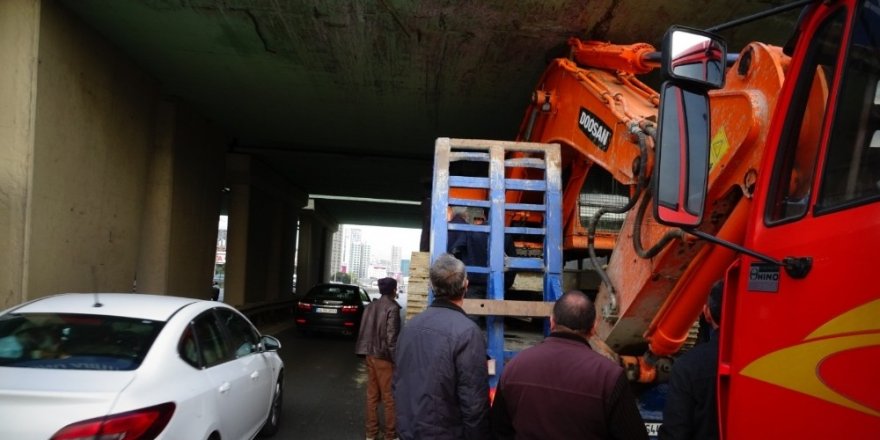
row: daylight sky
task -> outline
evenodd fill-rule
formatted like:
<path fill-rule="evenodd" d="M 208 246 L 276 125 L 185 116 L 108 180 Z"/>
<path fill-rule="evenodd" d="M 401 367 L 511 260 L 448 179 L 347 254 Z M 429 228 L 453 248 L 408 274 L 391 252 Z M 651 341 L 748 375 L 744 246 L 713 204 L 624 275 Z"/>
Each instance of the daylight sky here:
<path fill-rule="evenodd" d="M 396 245 L 401 247 L 401 259 L 409 259 L 412 251 L 418 251 L 420 241 L 421 229 L 397 228 L 356 225 L 341 225 L 340 229 L 341 231 L 345 228 L 358 228 L 362 230 L 362 236 L 364 241 L 370 245 L 373 258 L 389 260 L 391 256 L 391 250 L 392 246 Z M 220 229 L 227 229 L 228 216 L 221 216 L 217 227 Z"/>
<path fill-rule="evenodd" d="M 357 228 L 362 230 L 362 236 L 364 241 L 370 245 L 371 253 L 374 258 L 390 259 L 392 246 L 396 245 L 401 247 L 401 259 L 409 259 L 412 251 L 418 251 L 421 233 L 421 229 L 396 228 L 355 225 L 342 225 L 342 228 Z"/>

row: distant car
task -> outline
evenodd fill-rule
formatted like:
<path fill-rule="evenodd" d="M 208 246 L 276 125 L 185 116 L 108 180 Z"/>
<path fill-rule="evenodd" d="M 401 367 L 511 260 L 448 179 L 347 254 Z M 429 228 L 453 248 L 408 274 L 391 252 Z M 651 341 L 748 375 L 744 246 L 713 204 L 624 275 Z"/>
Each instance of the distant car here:
<path fill-rule="evenodd" d="M 359 328 L 364 309 L 370 302 L 368 294 L 362 287 L 349 284 L 343 284 L 328 283 L 314 286 L 297 303 L 295 314 L 295 322 L 299 330 L 308 333 L 313 331 L 328 332 L 336 332 L 348 335 L 356 334 Z"/>
<path fill-rule="evenodd" d="M 21 440 L 116 439 L 252 439 L 258 434 L 271 435 L 278 430 L 282 401 L 283 363 L 279 356 L 280 343 L 275 337 L 262 335 L 243 314 L 223 303 L 180 297 L 134 294 L 64 294 L 37 299 L 0 312 L 0 413 L 0 438 Z"/>

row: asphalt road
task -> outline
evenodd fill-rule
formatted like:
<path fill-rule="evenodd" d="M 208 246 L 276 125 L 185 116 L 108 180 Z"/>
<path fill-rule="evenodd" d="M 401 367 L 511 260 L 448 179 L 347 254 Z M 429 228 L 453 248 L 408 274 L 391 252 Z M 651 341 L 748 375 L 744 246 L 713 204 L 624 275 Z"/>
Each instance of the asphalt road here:
<path fill-rule="evenodd" d="M 363 360 L 354 354 L 355 339 L 349 336 L 316 334 L 305 336 L 296 331 L 292 318 L 287 322 L 261 326 L 261 332 L 278 337 L 282 344 L 281 354 L 286 370 L 282 420 L 280 430 L 273 439 L 290 440 L 333 440 L 364 439 L 364 412 L 366 371 Z M 508 349 L 520 349 L 519 345 L 528 346 L 539 340 L 540 335 L 530 331 L 518 331 L 513 324 L 507 335 Z M 397 301 L 406 307 L 406 295 L 402 293 Z M 383 419 L 380 411 L 380 424 Z"/>
<path fill-rule="evenodd" d="M 364 439 L 364 410 L 366 370 L 362 360 L 354 354 L 354 341 L 352 337 L 325 335 L 302 336 L 292 327 L 274 327 L 263 331 L 279 338 L 282 344 L 281 354 L 286 367 L 283 410 L 281 426 L 274 439 L 337 440 Z"/>

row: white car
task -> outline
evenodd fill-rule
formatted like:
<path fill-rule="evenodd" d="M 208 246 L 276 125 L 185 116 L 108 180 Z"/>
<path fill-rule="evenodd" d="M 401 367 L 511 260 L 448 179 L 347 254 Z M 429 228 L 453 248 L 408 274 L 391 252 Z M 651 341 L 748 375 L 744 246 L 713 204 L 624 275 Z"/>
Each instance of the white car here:
<path fill-rule="evenodd" d="M 283 376 L 283 364 L 277 352 L 281 343 L 272 336 L 263 336 L 237 309 L 223 303 L 179 297 L 122 293 L 118 294 L 66 294 L 40 298 L 0 312 L 0 439 L 41 440 L 89 439 L 165 440 L 252 439 L 259 434 L 270 435 L 277 431 L 281 413 Z"/>

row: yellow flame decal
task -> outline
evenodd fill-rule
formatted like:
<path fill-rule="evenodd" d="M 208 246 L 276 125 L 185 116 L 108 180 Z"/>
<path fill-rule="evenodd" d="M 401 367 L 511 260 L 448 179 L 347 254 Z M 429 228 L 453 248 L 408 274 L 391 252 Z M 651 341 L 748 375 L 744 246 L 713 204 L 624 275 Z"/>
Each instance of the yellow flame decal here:
<path fill-rule="evenodd" d="M 806 340 L 837 335 L 845 333 L 880 331 L 880 298 L 853 309 L 829 321 L 815 330 L 814 332 L 807 336 Z"/>
<path fill-rule="evenodd" d="M 880 412 L 844 396 L 826 385 L 817 375 L 822 362 L 833 354 L 852 349 L 876 346 L 880 346 L 880 322 L 877 318 L 880 314 L 880 300 L 875 300 L 851 310 L 825 323 L 805 338 L 803 343 L 778 350 L 753 361 L 741 371 L 742 375 L 770 383 L 880 418 Z"/>

